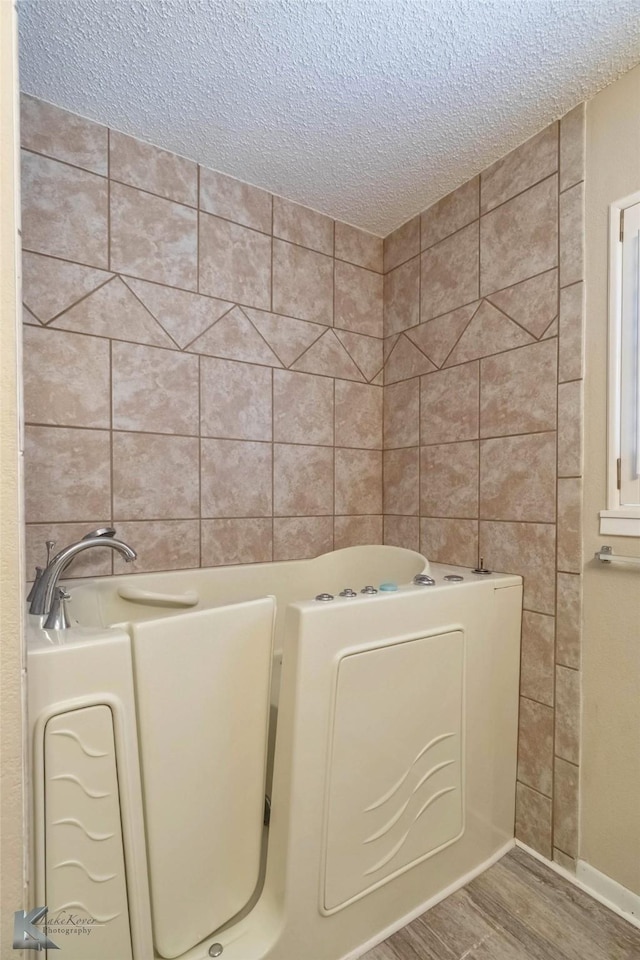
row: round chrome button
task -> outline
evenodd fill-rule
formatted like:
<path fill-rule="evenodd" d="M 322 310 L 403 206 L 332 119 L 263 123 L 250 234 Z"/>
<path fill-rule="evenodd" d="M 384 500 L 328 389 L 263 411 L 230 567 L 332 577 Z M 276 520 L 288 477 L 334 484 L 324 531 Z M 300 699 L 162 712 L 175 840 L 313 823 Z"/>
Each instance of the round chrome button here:
<path fill-rule="evenodd" d="M 339 596 L 344 597 L 356 597 L 357 595 L 356 591 L 350 588 L 345 588 L 340 592 Z"/>
<path fill-rule="evenodd" d="M 361 594 L 372 595 L 377 594 L 378 590 L 372 585 L 368 585 L 361 589 Z"/>
<path fill-rule="evenodd" d="M 443 579 L 448 582 L 460 582 L 464 580 L 464 576 L 453 574 L 449 574 L 451 575 L 446 575 Z"/>
<path fill-rule="evenodd" d="M 334 596 L 328 593 L 321 593 L 315 597 L 315 601 L 326 602 L 334 600 Z"/>
<path fill-rule="evenodd" d="M 211 957 L 219 957 L 223 952 L 223 948 L 222 944 L 218 943 L 214 943 L 209 947 L 208 954 Z"/>
<path fill-rule="evenodd" d="M 417 574 L 413 579 L 413 583 L 417 585 L 428 586 L 434 585 L 435 581 L 430 575 L 424 574 Z"/>

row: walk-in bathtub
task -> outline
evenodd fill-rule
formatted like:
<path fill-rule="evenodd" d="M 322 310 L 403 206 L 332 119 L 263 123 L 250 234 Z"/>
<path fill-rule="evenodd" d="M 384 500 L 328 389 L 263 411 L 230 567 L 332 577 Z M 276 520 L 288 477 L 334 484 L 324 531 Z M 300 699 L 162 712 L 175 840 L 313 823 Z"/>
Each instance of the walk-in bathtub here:
<path fill-rule="evenodd" d="M 157 957 L 190 960 L 338 960 L 360 954 L 499 857 L 513 842 L 521 601 L 521 578 L 430 564 L 417 552 L 373 545 L 338 551 L 314 560 L 102 578 L 70 583 L 72 628 L 52 632 L 30 623 L 28 663 L 34 823 L 33 906 L 48 906 L 49 938 L 74 960 L 152 960 Z"/>

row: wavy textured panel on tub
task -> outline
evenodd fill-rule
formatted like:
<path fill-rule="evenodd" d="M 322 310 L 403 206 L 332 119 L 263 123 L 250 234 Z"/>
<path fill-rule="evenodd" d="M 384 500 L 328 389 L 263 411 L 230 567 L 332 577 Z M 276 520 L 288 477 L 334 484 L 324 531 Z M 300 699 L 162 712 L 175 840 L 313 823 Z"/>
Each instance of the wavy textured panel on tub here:
<path fill-rule="evenodd" d="M 463 735 L 464 719 L 464 635 L 460 630 L 393 644 L 344 657 L 338 669 L 330 766 L 326 831 L 324 911 L 336 911 L 458 839 L 464 829 Z"/>
<path fill-rule="evenodd" d="M 267 598 L 130 625 L 133 645 L 154 941 L 157 952 L 167 958 L 177 957 L 204 938 L 240 910 L 249 899 L 258 881 L 262 832 L 274 599 Z"/>
<path fill-rule="evenodd" d="M 111 709 L 104 705 L 97 705 L 56 715 L 47 722 L 44 735 L 45 793 L 45 880 L 51 940 L 63 951 L 62 956 L 82 960 L 129 960 L 132 956 L 113 725 Z"/>

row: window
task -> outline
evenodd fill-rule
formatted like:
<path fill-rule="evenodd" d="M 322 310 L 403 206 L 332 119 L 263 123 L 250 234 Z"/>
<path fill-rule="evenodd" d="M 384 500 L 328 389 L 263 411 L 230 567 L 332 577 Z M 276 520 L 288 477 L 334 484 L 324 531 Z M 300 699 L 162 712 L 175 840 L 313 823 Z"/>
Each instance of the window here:
<path fill-rule="evenodd" d="M 609 339 L 608 480 L 608 509 L 600 513 L 600 533 L 640 537 L 640 193 L 612 204 L 610 210 Z"/>

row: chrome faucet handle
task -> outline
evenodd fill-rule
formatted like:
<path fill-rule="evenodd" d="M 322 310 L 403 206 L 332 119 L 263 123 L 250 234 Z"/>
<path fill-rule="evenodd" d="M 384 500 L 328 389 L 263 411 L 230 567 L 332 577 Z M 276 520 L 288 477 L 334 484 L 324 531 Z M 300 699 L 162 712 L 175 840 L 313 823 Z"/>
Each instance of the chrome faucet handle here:
<path fill-rule="evenodd" d="M 48 566 L 50 562 L 52 553 L 57 541 L 52 539 L 45 541 L 46 549 L 47 547 L 47 552 L 46 565 Z"/>
<path fill-rule="evenodd" d="M 44 569 L 44 568 L 40 566 L 35 566 L 35 576 L 30 590 L 26 598 L 26 602 L 30 603 L 32 601 L 36 591 L 38 583 L 41 579 Z"/>
<path fill-rule="evenodd" d="M 70 600 L 70 595 L 63 587 L 58 587 L 55 592 L 50 611 L 44 624 L 44 629 L 68 629 L 71 625 L 66 603 Z"/>
<path fill-rule="evenodd" d="M 95 538 L 107 537 L 111 538 L 115 537 L 116 533 L 115 528 L 109 527 L 99 528 L 86 534 L 81 538 L 84 540 Z"/>

